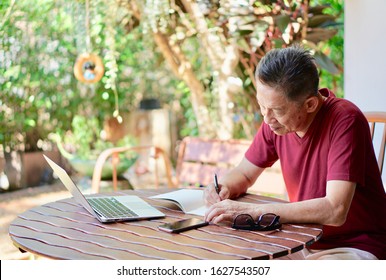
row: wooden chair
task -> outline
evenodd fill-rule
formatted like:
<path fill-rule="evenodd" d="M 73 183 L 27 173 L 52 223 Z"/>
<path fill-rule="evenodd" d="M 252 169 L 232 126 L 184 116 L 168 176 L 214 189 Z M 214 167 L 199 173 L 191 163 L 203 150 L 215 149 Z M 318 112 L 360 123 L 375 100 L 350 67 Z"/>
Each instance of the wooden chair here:
<path fill-rule="evenodd" d="M 175 186 L 185 187 L 192 186 L 205 186 L 213 182 L 213 178 L 215 173 L 221 176 L 230 169 L 238 164 L 242 159 L 251 142 L 247 140 L 239 140 L 233 139 L 229 140 L 207 139 L 192 137 L 188 137 L 183 139 L 179 146 L 175 177 L 168 181 L 173 181 Z M 288 199 L 287 193 L 279 162 L 278 162 L 271 168 L 267 168 L 255 183 L 250 189 L 251 192 L 267 195 L 283 199 Z"/>
<path fill-rule="evenodd" d="M 386 112 L 365 112 L 364 114 L 370 124 L 370 130 L 373 141 L 375 140 L 374 136 L 376 135 L 376 128 L 380 125 L 382 125 L 381 130 L 382 130 L 380 136 L 381 136 L 380 140 L 379 151 L 377 157 L 379 169 L 380 169 L 381 173 L 383 172 L 384 161 L 385 157 L 386 133 Z"/>
<path fill-rule="evenodd" d="M 370 130 L 373 141 L 374 147 L 377 150 L 379 150 L 377 156 L 378 165 L 382 176 L 383 175 L 384 167 L 385 156 L 386 134 L 386 112 L 363 112 L 368 121 L 370 125 Z M 379 147 L 379 149 L 376 148 Z"/>
<path fill-rule="evenodd" d="M 173 181 L 175 186 L 179 186 L 183 187 L 190 186 L 204 186 L 213 182 L 213 177 L 215 173 L 220 176 L 239 163 L 243 157 L 251 142 L 246 140 L 240 140 L 232 139 L 228 140 L 208 139 L 193 137 L 185 137 L 179 145 L 176 169 L 176 175 Z"/>
<path fill-rule="evenodd" d="M 167 155 L 163 149 L 159 147 L 151 145 L 147 146 L 121 147 L 116 147 L 107 149 L 101 153 L 97 159 L 94 169 L 92 180 L 92 186 L 91 191 L 94 193 L 98 193 L 100 190 L 100 185 L 103 167 L 107 160 L 111 157 L 113 170 L 113 187 L 114 191 L 117 191 L 118 178 L 117 173 L 117 168 L 119 161 L 119 154 L 130 151 L 137 152 L 146 150 L 150 151 L 150 156 L 154 159 L 154 164 L 155 186 L 158 187 L 159 183 L 159 177 L 157 165 L 156 161 L 161 158 L 165 166 L 165 170 L 167 179 L 171 181 L 171 164 L 169 159 Z M 173 186 L 173 181 L 168 182 L 168 186 Z"/>

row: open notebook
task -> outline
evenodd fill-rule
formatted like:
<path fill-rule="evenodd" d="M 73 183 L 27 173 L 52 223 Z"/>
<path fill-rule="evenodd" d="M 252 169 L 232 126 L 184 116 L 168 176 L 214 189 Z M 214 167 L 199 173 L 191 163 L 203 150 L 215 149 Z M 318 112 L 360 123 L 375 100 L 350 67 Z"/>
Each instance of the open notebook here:
<path fill-rule="evenodd" d="M 104 223 L 111 222 L 126 221 L 142 219 L 159 218 L 163 217 L 166 215 L 149 204 L 139 197 L 130 195 L 118 196 L 111 196 L 85 197 L 69 176 L 66 171 L 46 156 L 44 154 L 44 157 L 55 173 L 70 192 L 77 202 L 81 204 L 86 210 L 100 221 Z"/>
<path fill-rule="evenodd" d="M 153 196 L 150 198 L 168 200 L 178 205 L 181 210 L 185 213 L 197 215 L 204 216 L 207 209 L 204 202 L 203 194 L 203 190 L 199 189 L 183 189 L 179 190 L 166 193 Z"/>

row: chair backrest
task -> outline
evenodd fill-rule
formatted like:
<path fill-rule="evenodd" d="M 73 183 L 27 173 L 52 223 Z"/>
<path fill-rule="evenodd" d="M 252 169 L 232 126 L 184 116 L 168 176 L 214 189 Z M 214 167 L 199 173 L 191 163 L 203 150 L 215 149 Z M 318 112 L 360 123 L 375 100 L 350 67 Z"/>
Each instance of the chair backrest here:
<path fill-rule="evenodd" d="M 192 137 L 185 137 L 182 141 L 179 147 L 176 170 L 177 184 L 180 186 L 192 186 L 207 185 L 213 181 L 213 177 L 215 173 L 220 176 L 239 163 L 243 157 L 251 142 L 246 140 L 238 140 L 234 139 L 228 140 L 208 139 Z"/>
<path fill-rule="evenodd" d="M 103 151 L 98 157 L 96 161 L 93 173 L 92 180 L 92 193 L 100 193 L 100 184 L 102 176 L 103 166 L 107 163 L 107 159 L 111 157 L 111 164 L 110 168 L 112 171 L 113 187 L 114 191 L 117 191 L 118 178 L 117 169 L 119 161 L 119 154 L 129 151 L 139 152 L 142 151 L 150 151 L 150 157 L 154 159 L 153 163 L 154 165 L 154 174 L 155 178 L 154 182 L 156 187 L 158 188 L 159 182 L 159 177 L 156 159 L 161 158 L 164 163 L 167 181 L 169 188 L 174 186 L 171 175 L 171 164 L 169 159 L 165 151 L 161 148 L 157 146 L 151 145 L 145 145 L 143 146 L 133 146 L 117 147 L 109 148 Z"/>
<path fill-rule="evenodd" d="M 374 148 L 376 152 L 378 164 L 383 180 L 383 182 L 386 182 L 385 179 L 386 175 L 384 171 L 385 162 L 386 128 L 386 112 L 363 112 L 368 121 L 370 126 L 370 130 L 373 142 Z"/>

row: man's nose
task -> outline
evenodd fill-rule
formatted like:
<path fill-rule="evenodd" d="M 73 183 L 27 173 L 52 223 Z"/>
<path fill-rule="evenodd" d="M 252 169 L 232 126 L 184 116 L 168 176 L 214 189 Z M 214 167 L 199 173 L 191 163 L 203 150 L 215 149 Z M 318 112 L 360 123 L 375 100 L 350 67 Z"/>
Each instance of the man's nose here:
<path fill-rule="evenodd" d="M 272 112 L 269 110 L 265 110 L 265 112 L 263 114 L 264 122 L 267 124 L 272 124 L 275 120 L 272 115 Z"/>

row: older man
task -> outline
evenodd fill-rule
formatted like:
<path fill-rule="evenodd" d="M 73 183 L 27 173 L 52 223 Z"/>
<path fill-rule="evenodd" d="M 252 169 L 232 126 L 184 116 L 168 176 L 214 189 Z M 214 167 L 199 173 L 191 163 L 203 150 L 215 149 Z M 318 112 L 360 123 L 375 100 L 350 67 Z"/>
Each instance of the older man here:
<path fill-rule="evenodd" d="M 208 186 L 205 191 L 206 202 L 210 206 L 205 220 L 215 223 L 232 220 L 239 214 L 250 214 L 256 221 L 263 213 L 274 213 L 280 216 L 281 222 L 300 223 L 318 223 L 324 225 L 322 238 L 308 250 L 304 250 L 301 257 L 315 258 L 386 259 L 386 197 L 372 144 L 367 120 L 358 108 L 349 101 L 338 98 L 328 89 L 318 89 L 319 78 L 314 59 L 309 52 L 298 46 L 272 50 L 260 61 L 256 71 L 256 95 L 264 121 L 240 164 L 219 180 L 219 192 L 212 186 Z M 264 170 L 279 159 L 291 204 L 268 204 L 256 205 L 231 200 L 246 192 Z"/>

